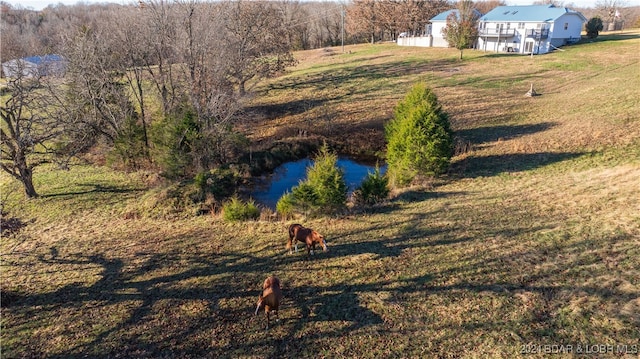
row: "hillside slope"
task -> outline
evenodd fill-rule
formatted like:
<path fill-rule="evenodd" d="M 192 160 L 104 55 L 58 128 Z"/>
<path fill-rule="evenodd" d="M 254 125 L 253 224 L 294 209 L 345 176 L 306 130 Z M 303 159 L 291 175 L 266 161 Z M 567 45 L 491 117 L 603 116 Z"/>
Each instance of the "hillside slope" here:
<path fill-rule="evenodd" d="M 23 202 L 19 186 L 3 174 L 0 178 L 5 210 L 24 225 L 17 233 L 2 235 L 2 357 L 178 357 L 183 358 L 350 357 L 541 357 L 552 351 L 637 356 L 640 334 L 640 128 L 640 53 L 638 32 L 612 35 L 544 56 L 526 57 L 468 51 L 463 62 L 456 61 L 457 50 L 398 48 L 392 44 L 364 45 L 299 53 L 300 65 L 288 74 L 257 86 L 260 95 L 253 100 L 254 116 L 244 129 L 256 141 L 288 140 L 304 129 L 351 153 L 368 144 L 369 153 L 383 148 L 382 125 L 392 115 L 393 107 L 415 81 L 427 81 L 450 114 L 460 145 L 448 177 L 397 192 L 390 202 L 369 212 L 303 221 L 325 235 L 330 250 L 305 261 L 303 252 L 289 255 L 285 250 L 287 223 L 262 221 L 230 225 L 209 216 L 164 219 L 160 216 L 144 216 L 145 210 L 160 205 L 146 173 L 119 173 L 103 167 L 77 166 L 66 172 L 44 167 L 36 173 L 36 185 L 43 198 Z M 264 317 L 252 315 L 262 282 L 269 274 L 281 278 L 285 298 L 278 323 L 267 331 Z M 532 83 L 541 96 L 524 97 Z"/>

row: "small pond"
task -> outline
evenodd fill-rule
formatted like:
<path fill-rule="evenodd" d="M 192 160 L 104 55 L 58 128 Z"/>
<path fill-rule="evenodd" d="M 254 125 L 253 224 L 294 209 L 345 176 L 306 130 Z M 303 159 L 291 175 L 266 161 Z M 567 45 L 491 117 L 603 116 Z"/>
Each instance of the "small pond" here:
<path fill-rule="evenodd" d="M 298 185 L 300 181 L 306 179 L 306 175 L 307 167 L 311 166 L 313 162 L 311 159 L 303 159 L 293 162 L 288 162 L 276 168 L 272 174 L 257 181 L 257 184 L 250 195 L 256 203 L 270 208 L 275 209 L 276 203 L 285 192 L 290 192 L 292 188 Z M 365 164 L 346 157 L 338 157 L 337 164 L 343 171 L 349 194 L 354 191 L 362 182 L 369 172 L 375 172 L 375 164 Z M 386 166 L 381 165 L 380 167 L 382 174 L 386 170 Z"/>

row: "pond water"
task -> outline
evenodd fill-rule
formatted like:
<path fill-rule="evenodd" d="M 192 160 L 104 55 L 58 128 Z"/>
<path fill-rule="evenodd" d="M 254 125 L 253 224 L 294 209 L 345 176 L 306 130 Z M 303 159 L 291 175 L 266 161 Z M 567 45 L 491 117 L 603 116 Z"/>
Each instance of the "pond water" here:
<path fill-rule="evenodd" d="M 256 203 L 274 209 L 277 202 L 284 193 L 290 192 L 292 188 L 298 185 L 300 181 L 306 179 L 306 171 L 314 162 L 310 159 L 304 159 L 293 162 L 289 162 L 277 167 L 271 175 L 263 177 L 257 184 L 251 193 L 251 196 Z M 337 161 L 337 166 L 343 170 L 345 181 L 348 187 L 349 194 L 358 187 L 369 173 L 375 172 L 375 165 L 361 163 L 349 158 L 343 157 L 339 157 Z M 386 166 L 379 166 L 382 173 L 386 170 Z"/>

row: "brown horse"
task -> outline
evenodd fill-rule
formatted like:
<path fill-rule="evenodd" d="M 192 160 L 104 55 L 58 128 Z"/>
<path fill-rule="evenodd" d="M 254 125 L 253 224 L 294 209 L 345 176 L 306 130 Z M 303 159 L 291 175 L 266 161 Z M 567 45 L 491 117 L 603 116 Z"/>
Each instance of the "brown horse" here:
<path fill-rule="evenodd" d="M 269 328 L 270 322 L 270 312 L 276 312 L 274 313 L 279 321 L 279 306 L 281 302 L 283 297 L 280 285 L 280 282 L 278 278 L 274 276 L 270 276 L 264 281 L 263 286 L 263 292 L 259 295 L 259 299 L 257 303 L 257 307 L 255 313 L 256 316 L 261 308 L 264 308 L 265 313 L 267 320 L 267 329 Z"/>
<path fill-rule="evenodd" d="M 327 247 L 326 242 L 323 235 L 312 229 L 303 226 L 299 224 L 293 224 L 289 226 L 289 236 L 286 248 L 289 249 L 289 253 L 292 253 L 292 245 L 295 241 L 295 250 L 297 253 L 297 242 L 301 242 L 306 244 L 307 254 L 308 259 L 315 249 L 315 245 L 318 244 L 322 245 L 323 251 L 327 251 Z"/>

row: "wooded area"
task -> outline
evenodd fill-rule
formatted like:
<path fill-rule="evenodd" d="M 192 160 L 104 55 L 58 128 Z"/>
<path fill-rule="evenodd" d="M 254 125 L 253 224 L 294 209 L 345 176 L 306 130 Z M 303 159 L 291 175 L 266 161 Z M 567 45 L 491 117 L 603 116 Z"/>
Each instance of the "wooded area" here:
<path fill-rule="evenodd" d="M 168 2 L 167 1 L 141 1 L 137 6 L 112 4 L 80 4 L 72 6 L 52 5 L 40 11 L 12 7 L 5 3 L 1 3 L 3 29 L 2 36 L 2 62 L 14 58 L 49 52 L 61 52 L 70 36 L 81 27 L 91 28 L 112 29 L 117 33 L 129 28 L 143 27 L 150 31 L 154 29 L 152 18 L 158 9 L 171 18 L 171 31 L 178 35 L 176 27 L 186 25 L 188 19 L 203 18 L 206 26 L 202 28 L 192 27 L 192 31 L 196 31 L 222 38 L 227 34 L 216 27 L 238 21 L 265 31 L 278 30 L 277 42 L 282 42 L 294 50 L 300 50 L 340 45 L 343 41 L 347 44 L 360 42 L 393 40 L 398 33 L 409 30 L 417 30 L 425 25 L 428 19 L 453 6 L 447 0 L 427 1 L 378 1 L 356 0 L 345 5 L 335 1 L 310 1 L 286 0 L 274 2 L 244 1 L 220 1 L 211 3 L 196 1 Z M 238 13 L 234 16 L 219 17 L 223 13 L 237 6 L 263 8 L 264 12 L 252 15 Z M 145 37 L 144 32 L 137 32 L 138 37 Z M 232 30 L 232 26 L 227 26 L 228 30 Z"/>

